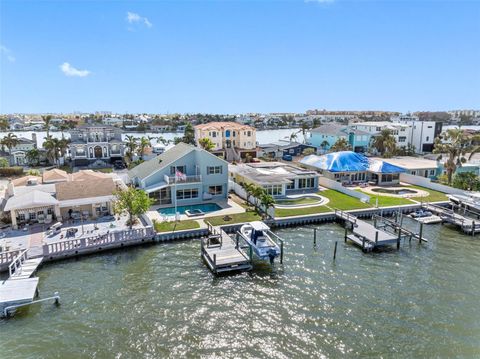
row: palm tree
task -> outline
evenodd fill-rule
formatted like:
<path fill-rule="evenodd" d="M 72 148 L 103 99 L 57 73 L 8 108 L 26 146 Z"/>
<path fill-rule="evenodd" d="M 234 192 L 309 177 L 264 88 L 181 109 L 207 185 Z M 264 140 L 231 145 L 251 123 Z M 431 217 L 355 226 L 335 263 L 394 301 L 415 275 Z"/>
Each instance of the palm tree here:
<path fill-rule="evenodd" d="M 293 141 L 297 140 L 298 136 L 297 137 L 298 132 L 292 132 L 289 138 L 290 143 L 291 142 L 295 142 Z"/>
<path fill-rule="evenodd" d="M 435 139 L 435 143 L 433 153 L 440 154 L 437 160 L 441 160 L 443 155 L 447 156 L 444 163 L 444 167 L 447 173 L 448 182 L 449 186 L 452 182 L 452 178 L 458 167 L 460 167 L 467 161 L 465 157 L 468 152 L 471 151 L 470 157 L 477 151 L 478 153 L 478 146 L 472 148 L 469 144 L 469 139 L 464 135 L 463 130 L 459 129 L 449 129 L 440 136 Z"/>
<path fill-rule="evenodd" d="M 136 138 L 132 135 L 127 135 L 126 138 L 127 156 L 129 157 L 130 161 L 133 161 L 133 155 L 135 151 L 137 148 L 137 138 Z"/>
<path fill-rule="evenodd" d="M 69 129 L 70 127 L 69 123 L 63 122 L 59 125 L 59 128 L 61 132 L 62 139 L 64 139 L 64 131 Z"/>
<path fill-rule="evenodd" d="M 394 137 L 389 129 L 383 129 L 380 133 L 373 138 L 372 143 L 372 147 L 376 149 L 383 157 L 391 157 L 395 153 L 396 147 L 396 142 Z"/>
<path fill-rule="evenodd" d="M 266 192 L 264 188 L 258 186 L 254 186 L 252 190 L 252 194 L 255 198 L 254 205 L 257 212 L 258 210 L 258 206 L 260 200 L 261 202 L 261 198 Z"/>
<path fill-rule="evenodd" d="M 325 140 L 320 144 L 320 146 L 322 150 L 323 153 L 326 149 L 326 148 L 330 146 L 329 142 Z"/>
<path fill-rule="evenodd" d="M 38 166 L 39 164 L 40 157 L 40 153 L 38 149 L 36 148 L 32 148 L 31 150 L 27 151 L 26 156 L 27 161 L 31 164 L 34 165 Z"/>
<path fill-rule="evenodd" d="M 260 201 L 263 208 L 263 211 L 262 218 L 265 218 L 264 219 L 268 217 L 268 209 L 275 206 L 275 199 L 270 195 L 264 192 L 260 198 Z"/>
<path fill-rule="evenodd" d="M 213 150 L 215 148 L 215 144 L 214 143 L 210 138 L 206 137 L 205 138 L 201 138 L 199 141 L 199 145 L 205 150 L 209 152 Z"/>
<path fill-rule="evenodd" d="M 330 147 L 330 151 L 332 152 L 345 151 L 351 150 L 351 146 L 347 140 L 346 139 L 346 138 L 341 137 Z"/>
<path fill-rule="evenodd" d="M 142 136 L 138 145 L 140 151 L 142 161 L 147 147 L 151 147 L 151 142 L 150 137 L 146 137 Z"/>
<path fill-rule="evenodd" d="M 247 206 L 250 205 L 250 201 L 249 200 L 253 193 L 253 191 L 255 186 L 253 184 L 244 182 L 242 184 L 241 182 L 241 187 L 245 190 L 246 194 L 246 202 Z"/>
<path fill-rule="evenodd" d="M 15 146 L 19 144 L 20 141 L 16 135 L 12 133 L 8 133 L 0 142 L 1 145 L 5 147 L 9 150 L 9 154 L 11 155 L 11 151 Z"/>
<path fill-rule="evenodd" d="M 157 143 L 160 143 L 164 145 L 165 146 L 167 146 L 170 142 L 171 141 L 166 139 L 162 136 L 158 136 L 160 137 L 157 137 Z"/>
<path fill-rule="evenodd" d="M 50 123 L 52 119 L 52 116 L 50 115 L 45 115 L 47 116 L 42 116 L 42 119 L 45 123 L 46 132 L 46 136 L 47 138 L 50 137 L 49 133 Z"/>
<path fill-rule="evenodd" d="M 63 138 L 59 140 L 57 144 L 60 155 L 60 157 L 64 157 L 66 153 L 69 146 L 70 140 L 71 139 L 67 139 Z"/>
<path fill-rule="evenodd" d="M 306 133 L 310 128 L 310 127 L 307 123 L 303 122 L 301 126 L 301 131 L 304 139 L 303 142 L 305 145 L 306 141 Z"/>
<path fill-rule="evenodd" d="M 60 148 L 61 146 L 58 139 L 50 137 L 48 137 L 43 144 L 43 148 L 44 147 L 46 151 L 46 155 L 49 161 L 50 161 L 54 164 L 58 164 L 58 161 L 60 157 Z"/>

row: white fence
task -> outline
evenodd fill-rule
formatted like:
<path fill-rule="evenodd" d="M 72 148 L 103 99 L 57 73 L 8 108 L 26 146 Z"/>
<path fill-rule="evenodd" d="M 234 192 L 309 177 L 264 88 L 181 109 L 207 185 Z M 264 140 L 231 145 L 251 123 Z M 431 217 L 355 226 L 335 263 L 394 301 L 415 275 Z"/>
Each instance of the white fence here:
<path fill-rule="evenodd" d="M 247 200 L 247 194 L 246 192 L 239 184 L 229 180 L 229 189 L 234 191 L 240 198 Z M 248 196 L 248 202 L 252 204 L 262 208 L 260 201 L 256 198 L 252 196 Z M 275 209 L 272 207 L 268 209 L 267 214 L 272 217 L 274 217 Z"/>
<path fill-rule="evenodd" d="M 370 198 L 367 194 L 352 190 L 343 186 L 342 184 L 336 181 L 327 178 L 320 175 L 319 180 L 319 184 L 324 187 L 338 191 L 345 194 L 359 199 L 363 202 L 368 203 L 370 202 Z"/>
<path fill-rule="evenodd" d="M 400 181 L 410 184 L 415 185 L 438 191 L 449 194 L 465 194 L 465 191 L 460 189 L 455 188 L 445 185 L 438 183 L 433 182 L 428 178 L 423 177 L 409 174 L 402 173 L 400 176 Z"/>

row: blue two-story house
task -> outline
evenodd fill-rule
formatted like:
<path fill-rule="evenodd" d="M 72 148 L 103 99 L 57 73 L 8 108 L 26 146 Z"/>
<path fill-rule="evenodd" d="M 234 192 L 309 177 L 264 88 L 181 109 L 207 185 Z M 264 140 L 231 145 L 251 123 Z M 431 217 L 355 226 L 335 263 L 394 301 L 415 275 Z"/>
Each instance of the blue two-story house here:
<path fill-rule="evenodd" d="M 371 135 L 367 132 L 355 129 L 345 125 L 335 124 L 326 124 L 319 127 L 312 129 L 308 141 L 309 144 L 320 149 L 321 152 L 327 152 L 339 139 L 345 139 L 350 145 L 354 152 L 366 152 L 369 146 L 371 139 Z"/>
<path fill-rule="evenodd" d="M 177 206 L 197 204 L 215 201 L 226 201 L 228 194 L 228 163 L 222 159 L 200 148 L 184 143 L 180 143 L 162 154 L 133 168 L 128 174 L 133 184 L 139 188 L 145 190 L 153 200 L 155 204 L 167 207 L 177 205 Z"/>

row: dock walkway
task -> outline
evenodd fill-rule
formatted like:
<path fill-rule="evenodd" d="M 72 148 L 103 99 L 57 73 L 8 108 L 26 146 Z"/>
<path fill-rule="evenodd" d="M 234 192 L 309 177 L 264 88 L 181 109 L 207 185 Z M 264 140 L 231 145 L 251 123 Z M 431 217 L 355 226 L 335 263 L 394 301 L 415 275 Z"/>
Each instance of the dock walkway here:
<path fill-rule="evenodd" d="M 9 265 L 9 278 L 1 282 L 0 283 L 0 316 L 7 315 L 9 307 L 13 307 L 25 305 L 33 302 L 36 295 L 39 279 L 37 278 L 31 278 L 38 268 L 44 257 L 34 258 L 28 258 L 26 249 L 18 254 Z"/>
<path fill-rule="evenodd" d="M 210 234 L 208 237 L 201 240 L 201 254 L 207 265 L 211 270 L 215 274 L 232 271 L 243 271 L 252 269 L 251 255 L 247 255 L 243 247 L 239 244 L 238 237 L 235 240 L 219 227 L 214 227 L 208 224 Z"/>
<path fill-rule="evenodd" d="M 335 210 L 335 214 L 336 218 L 344 221 L 352 225 L 352 234 L 348 235 L 346 234 L 345 238 L 351 241 L 362 248 L 363 251 L 370 251 L 378 247 L 395 244 L 399 241 L 399 236 L 387 232 L 381 229 L 377 228 L 373 225 L 357 218 L 357 217 L 349 213 L 339 210 Z"/>
<path fill-rule="evenodd" d="M 427 203 L 422 204 L 422 208 L 434 213 L 440 217 L 443 223 L 449 223 L 454 225 L 458 227 L 465 233 L 474 235 L 480 232 L 480 220 L 475 220 L 455 212 L 453 209 Z"/>

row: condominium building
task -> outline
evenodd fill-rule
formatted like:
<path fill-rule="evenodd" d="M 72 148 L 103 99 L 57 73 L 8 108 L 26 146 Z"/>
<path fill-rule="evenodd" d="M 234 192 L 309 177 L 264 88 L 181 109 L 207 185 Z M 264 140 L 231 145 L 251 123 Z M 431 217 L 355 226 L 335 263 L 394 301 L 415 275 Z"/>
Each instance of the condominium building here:
<path fill-rule="evenodd" d="M 194 127 L 195 139 L 196 146 L 200 146 L 199 141 L 204 138 L 208 138 L 213 142 L 214 146 L 211 152 L 226 159 L 228 161 L 239 161 L 246 158 L 247 156 L 254 157 L 256 156 L 256 149 L 257 145 L 256 140 L 256 129 L 250 126 L 241 124 L 234 122 L 213 122 L 205 124 L 201 124 Z"/>

